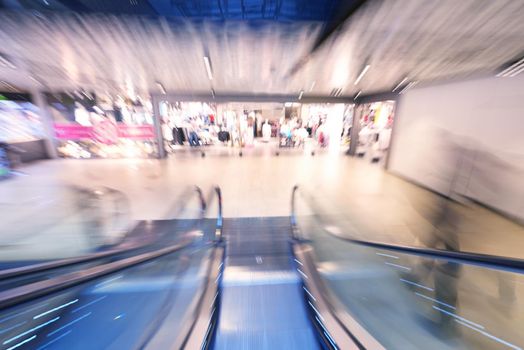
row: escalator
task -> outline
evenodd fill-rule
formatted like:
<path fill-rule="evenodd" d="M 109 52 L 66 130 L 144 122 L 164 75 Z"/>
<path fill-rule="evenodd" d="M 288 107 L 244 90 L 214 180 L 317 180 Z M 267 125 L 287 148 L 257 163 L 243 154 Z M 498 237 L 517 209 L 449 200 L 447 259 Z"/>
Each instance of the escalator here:
<path fill-rule="evenodd" d="M 146 221 L 138 221 L 121 240 L 117 245 L 97 249 L 94 253 L 69 258 L 46 261 L 0 270 L 0 292 L 28 284 L 52 278 L 63 274 L 117 261 L 136 255 L 154 251 L 171 244 L 187 242 L 190 238 L 187 234 L 193 232 L 196 226 L 200 225 L 201 231 L 209 237 L 214 233 L 213 228 L 214 220 L 206 220 L 200 217 L 205 208 L 202 191 L 198 187 L 189 188 L 178 198 L 177 203 L 182 203 L 171 210 L 172 218 L 168 220 Z"/>
<path fill-rule="evenodd" d="M 307 311 L 301 299 L 301 280 L 292 256 L 289 242 L 291 227 L 289 217 L 272 217 L 270 218 L 244 218 L 224 220 L 224 237 L 226 241 L 226 254 L 225 267 L 221 280 L 221 310 L 212 349 L 319 349 L 318 342 L 307 316 Z"/>
<path fill-rule="evenodd" d="M 20 273 L 29 283 L 5 285 L 10 287 L 0 291 L 0 336 L 2 349 L 117 349 L 142 348 L 155 344 L 163 344 L 167 338 L 171 344 L 179 333 L 181 342 L 186 338 L 187 330 L 184 326 L 193 320 L 195 306 L 202 297 L 200 291 L 206 280 L 215 250 L 212 241 L 216 233 L 217 219 L 208 219 L 204 217 L 206 205 L 199 190 L 190 196 L 181 197 L 184 201 L 173 219 L 156 222 L 147 222 L 145 229 L 156 231 L 155 240 L 140 248 L 118 251 L 114 254 L 52 262 L 47 270 L 43 264 L 25 268 Z M 17 276 L 8 276 L 11 282 Z M 168 329 L 167 334 L 162 328 Z"/>
<path fill-rule="evenodd" d="M 524 308 L 519 301 L 524 290 L 523 261 L 477 254 L 420 247 L 408 247 L 357 239 L 351 235 L 352 229 L 328 210 L 311 194 L 298 188 L 293 189 L 291 217 L 222 218 L 222 199 L 220 189 L 216 187 L 207 197 L 198 216 L 194 216 L 186 231 L 189 241 L 165 242 L 153 249 L 55 276 L 16 288 L 26 294 L 0 293 L 0 349 L 23 349 L 440 349 L 521 349 L 524 339 L 521 329 L 524 322 Z"/>
<path fill-rule="evenodd" d="M 331 330 L 321 318 L 335 320 L 354 341 L 358 348 L 371 349 L 521 349 L 524 345 L 524 335 L 521 330 L 524 323 L 524 308 L 521 302 L 524 291 L 524 261 L 504 257 L 423 247 L 411 247 L 363 240 L 361 235 L 353 235 L 355 228 L 347 219 L 336 214 L 337 210 L 305 190 L 294 188 L 292 210 L 296 257 L 303 263 L 307 278 L 303 278 L 308 292 L 306 298 L 317 315 L 316 322 Z M 333 345 L 346 349 L 335 341 Z"/>

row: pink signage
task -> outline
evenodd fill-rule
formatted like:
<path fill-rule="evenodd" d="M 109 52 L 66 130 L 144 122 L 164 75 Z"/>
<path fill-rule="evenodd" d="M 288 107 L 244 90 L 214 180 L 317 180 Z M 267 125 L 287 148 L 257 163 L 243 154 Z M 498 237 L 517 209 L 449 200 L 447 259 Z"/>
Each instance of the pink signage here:
<path fill-rule="evenodd" d="M 67 124 L 55 124 L 54 127 L 56 138 L 66 140 L 93 139 L 93 128 L 88 126 L 83 126 L 75 124 L 71 125 Z"/>
<path fill-rule="evenodd" d="M 118 125 L 118 136 L 122 138 L 133 139 L 153 139 L 155 136 L 154 127 L 151 125 L 142 125 L 138 126 L 128 125 Z"/>
<path fill-rule="evenodd" d="M 154 139 L 155 137 L 154 127 L 151 125 L 131 125 L 107 123 L 100 123 L 95 126 L 83 126 L 76 124 L 54 124 L 56 138 L 63 140 L 94 140 L 107 144 L 116 143 L 119 138 L 138 140 Z"/>

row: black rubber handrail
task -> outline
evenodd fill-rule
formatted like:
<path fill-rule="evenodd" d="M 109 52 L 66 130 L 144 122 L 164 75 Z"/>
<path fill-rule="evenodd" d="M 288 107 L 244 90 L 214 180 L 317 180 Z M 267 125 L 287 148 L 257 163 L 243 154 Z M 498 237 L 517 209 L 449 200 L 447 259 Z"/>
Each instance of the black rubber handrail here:
<path fill-rule="evenodd" d="M 172 245 L 168 247 L 151 252 L 145 253 L 102 265 L 96 266 L 86 269 L 65 274 L 46 280 L 36 282 L 4 291 L 0 292 L 0 310 L 17 304 L 26 301 L 80 284 L 136 265 L 151 260 L 176 252 L 191 245 L 192 241 L 190 240 L 185 242 Z M 206 203 L 200 187 L 195 186 L 195 190 L 199 197 L 201 208 L 200 218 L 203 219 L 206 209 Z"/>
<path fill-rule="evenodd" d="M 439 249 L 408 246 L 378 242 L 355 239 L 335 234 L 335 233 L 325 230 L 326 233 L 341 240 L 352 243 L 357 245 L 398 252 L 437 259 L 442 259 L 459 263 L 474 265 L 478 265 L 489 268 L 500 270 L 510 270 L 520 273 L 524 273 L 524 260 L 520 259 L 500 256 L 476 253 L 457 251 L 452 251 Z M 296 212 L 296 194 L 299 189 L 299 185 L 295 185 L 292 190 L 291 205 L 291 222 L 293 227 L 292 234 L 292 238 L 296 240 L 300 240 Z M 312 203 L 307 204 L 314 207 Z"/>
<path fill-rule="evenodd" d="M 215 248 L 207 268 L 207 282 L 200 291 L 200 295 L 194 312 L 194 316 L 186 333 L 185 337 L 173 345 L 172 349 L 187 349 L 189 343 L 194 344 L 201 343 L 201 349 L 206 349 L 205 343 L 210 346 L 206 338 L 211 336 L 208 332 L 211 325 L 204 322 L 197 322 L 203 318 L 202 314 L 206 314 L 214 306 L 218 303 L 218 280 L 223 268 L 224 248 L 222 231 L 223 229 L 222 194 L 220 186 L 214 186 L 208 198 L 207 204 L 210 204 L 216 196 L 218 204 L 216 227 L 214 244 Z M 209 299 L 210 288 L 216 294 L 208 308 L 203 308 L 206 301 L 206 293 Z M 221 262 L 217 269 L 213 271 L 213 261 L 219 251 Z M 214 322 L 213 318 L 209 318 L 209 322 Z M 206 336 L 202 337 L 203 333 Z"/>
<path fill-rule="evenodd" d="M 51 270 L 59 268 L 93 261 L 118 255 L 118 254 L 127 253 L 145 247 L 152 242 L 147 242 L 147 243 L 125 248 L 108 250 L 109 251 L 100 252 L 78 257 L 61 259 L 52 261 L 34 264 L 10 269 L 0 270 L 0 281 L 9 278 L 25 276 L 26 275 Z M 206 204 L 202 190 L 197 185 L 193 188 L 183 193 L 181 201 L 185 203 L 187 198 L 191 195 L 197 194 L 200 204 L 202 217 L 206 209 Z M 104 189 L 113 192 L 120 192 L 116 190 L 105 187 Z M 177 211 L 182 211 L 185 207 L 183 204 Z"/>
<path fill-rule="evenodd" d="M 223 221 L 223 214 L 222 193 L 221 189 L 219 186 L 215 186 L 212 190 L 211 194 L 212 195 L 208 196 L 208 200 L 207 203 L 211 203 L 215 197 L 216 195 L 218 206 L 217 217 L 215 237 L 215 240 L 221 242 L 223 239 L 222 235 Z"/>
<path fill-rule="evenodd" d="M 87 269 L 66 274 L 50 279 L 37 282 L 0 292 L 0 310 L 45 295 L 75 286 L 81 283 L 114 273 L 141 263 L 173 253 L 191 245 L 191 242 L 183 244 L 177 244 L 155 251 L 134 256 L 103 265 L 92 267 Z"/>

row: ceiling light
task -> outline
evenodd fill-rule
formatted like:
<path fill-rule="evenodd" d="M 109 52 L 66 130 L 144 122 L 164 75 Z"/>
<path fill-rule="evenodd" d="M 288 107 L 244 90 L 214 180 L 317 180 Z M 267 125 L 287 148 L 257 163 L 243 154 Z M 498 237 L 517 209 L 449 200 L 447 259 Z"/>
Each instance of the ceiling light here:
<path fill-rule="evenodd" d="M 357 78 L 354 84 L 355 85 L 357 85 L 369 69 L 370 67 L 370 65 L 366 65 L 362 71 Z"/>
<path fill-rule="evenodd" d="M 162 83 L 158 82 L 156 82 L 157 85 L 163 94 L 166 94 L 166 91 Z"/>
<path fill-rule="evenodd" d="M 78 98 L 82 100 L 83 98 L 84 100 L 84 96 L 79 92 L 75 90 L 74 93 Z"/>
<path fill-rule="evenodd" d="M 524 71 L 524 65 L 522 65 L 519 69 L 515 71 L 514 69 L 513 72 L 508 76 L 513 77 L 519 74 L 523 71 Z"/>
<path fill-rule="evenodd" d="M 334 97 L 338 97 L 341 93 L 342 92 L 342 88 L 335 88 L 331 91 L 330 95 Z"/>
<path fill-rule="evenodd" d="M 104 114 L 104 113 L 101 108 L 97 107 L 99 106 L 94 106 L 93 108 L 96 112 L 100 114 Z"/>
<path fill-rule="evenodd" d="M 0 54 L 0 65 L 4 67 L 8 67 L 12 69 L 16 69 L 16 66 L 8 59 L 7 58 Z"/>
<path fill-rule="evenodd" d="M 361 90 L 355 95 L 354 100 L 355 100 L 361 95 L 362 91 Z"/>
<path fill-rule="evenodd" d="M 213 99 L 216 97 L 215 91 L 212 87 L 211 91 Z"/>
<path fill-rule="evenodd" d="M 5 86 L 9 89 L 16 91 L 18 91 L 18 89 L 16 87 L 9 83 L 5 81 L 1 81 L 0 83 Z"/>
<path fill-rule="evenodd" d="M 204 57 L 204 61 L 207 73 L 209 80 L 213 80 L 213 78 L 211 68 L 209 57 L 205 56 Z"/>
<path fill-rule="evenodd" d="M 316 85 L 316 81 L 313 81 L 309 90 L 311 92 L 315 86 Z"/>
<path fill-rule="evenodd" d="M 302 97 L 304 92 L 305 91 L 301 90 L 298 97 L 298 100 L 301 100 Z"/>
<path fill-rule="evenodd" d="M 523 58 L 518 61 L 514 63 L 502 71 L 497 74 L 496 76 L 500 77 L 503 76 L 511 76 L 514 72 L 519 70 L 522 67 L 524 67 L 524 58 Z"/>
<path fill-rule="evenodd" d="M 408 78 L 406 77 L 391 91 L 394 92 L 398 89 L 406 82 Z"/>
<path fill-rule="evenodd" d="M 29 79 L 35 83 L 39 85 L 43 85 L 41 86 L 45 85 L 38 79 L 32 76 L 29 76 Z"/>
<path fill-rule="evenodd" d="M 83 94 L 90 100 L 92 100 L 93 99 L 91 95 L 85 91 L 82 91 L 82 95 Z"/>
<path fill-rule="evenodd" d="M 47 0 L 43 0 L 43 3 L 48 6 L 50 5 L 49 1 Z"/>
<path fill-rule="evenodd" d="M 399 92 L 399 94 L 403 94 L 403 93 L 417 84 L 418 84 L 418 81 L 414 81 L 412 82 L 411 82 Z"/>

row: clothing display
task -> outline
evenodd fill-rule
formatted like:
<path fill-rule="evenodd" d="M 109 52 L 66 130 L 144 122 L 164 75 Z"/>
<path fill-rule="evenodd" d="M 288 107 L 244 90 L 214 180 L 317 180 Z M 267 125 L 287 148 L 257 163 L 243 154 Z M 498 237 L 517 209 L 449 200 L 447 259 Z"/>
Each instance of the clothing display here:
<path fill-rule="evenodd" d="M 86 94 L 86 98 L 72 98 L 73 94 L 60 94 L 46 94 L 47 101 L 53 118 L 58 155 L 62 157 L 82 159 L 97 158 L 152 158 L 157 156 L 156 138 L 153 117 L 152 104 L 146 99 L 142 99 L 136 95 L 134 99 L 124 96 L 118 96 Z M 170 140 L 172 137 L 170 129 L 162 126 L 161 131 L 165 140 Z"/>
<path fill-rule="evenodd" d="M 223 130 L 218 133 L 218 138 L 220 142 L 229 142 L 230 140 L 230 135 L 228 131 Z"/>
<path fill-rule="evenodd" d="M 392 127 L 394 116 L 393 111 L 396 104 L 392 101 L 384 101 L 361 105 L 359 107 L 361 111 L 360 126 L 360 130 L 358 134 L 358 145 L 356 151 L 357 156 L 369 158 L 371 162 L 379 162 L 385 159 L 391 140 Z"/>
<path fill-rule="evenodd" d="M 271 129 L 271 125 L 270 125 L 267 120 L 263 125 L 262 128 L 262 133 L 263 141 L 265 142 L 269 142 L 271 138 L 272 131 Z"/>

